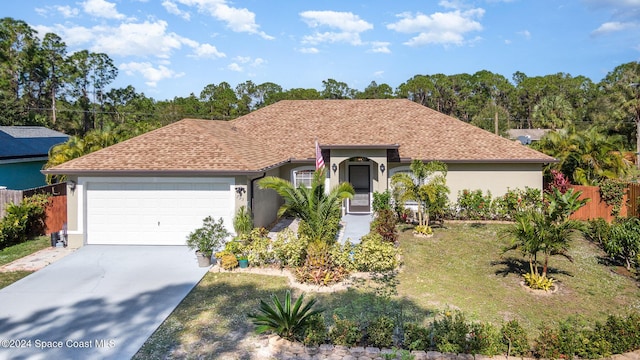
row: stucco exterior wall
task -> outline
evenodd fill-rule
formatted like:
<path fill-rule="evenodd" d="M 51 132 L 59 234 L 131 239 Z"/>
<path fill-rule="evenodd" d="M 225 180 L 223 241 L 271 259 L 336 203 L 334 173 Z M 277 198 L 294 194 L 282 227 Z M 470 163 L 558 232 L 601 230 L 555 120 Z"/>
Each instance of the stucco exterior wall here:
<path fill-rule="evenodd" d="M 84 231 L 80 228 L 79 203 L 82 198 L 83 189 L 81 184 L 75 185 L 75 189 L 72 190 L 72 184 L 78 184 L 78 178 L 69 176 L 67 180 L 67 225 L 68 247 L 73 248 L 78 248 L 84 245 Z"/>
<path fill-rule="evenodd" d="M 473 190 L 481 190 L 485 193 L 489 190 L 494 198 L 504 194 L 510 189 L 523 189 L 527 187 L 541 190 L 543 186 L 542 164 L 520 163 L 453 163 L 448 165 L 447 184 L 450 190 L 449 198 L 451 202 L 456 202 L 459 192 L 466 189 Z M 395 163 L 390 165 L 390 176 L 400 168 L 407 169 L 410 164 L 401 164 Z"/>
<path fill-rule="evenodd" d="M 258 185 L 259 178 L 250 178 L 248 183 L 253 185 L 251 190 L 250 199 L 254 225 L 256 227 L 266 227 L 275 221 L 277 217 L 277 212 L 283 201 L 275 191 L 266 189 L 260 189 Z M 290 175 L 285 175 L 291 172 L 284 169 L 279 168 L 266 172 L 266 176 L 288 177 Z"/>

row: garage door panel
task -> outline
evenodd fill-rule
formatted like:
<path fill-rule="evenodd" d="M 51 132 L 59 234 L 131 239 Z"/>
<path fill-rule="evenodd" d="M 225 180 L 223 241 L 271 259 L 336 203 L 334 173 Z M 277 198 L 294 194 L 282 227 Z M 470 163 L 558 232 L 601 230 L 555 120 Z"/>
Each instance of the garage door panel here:
<path fill-rule="evenodd" d="M 208 216 L 223 217 L 226 226 L 230 229 L 232 216 L 232 198 L 229 182 L 193 183 L 125 183 L 92 182 L 87 184 L 87 242 L 91 244 L 127 244 L 184 245 L 187 234 L 201 226 L 204 218 Z"/>

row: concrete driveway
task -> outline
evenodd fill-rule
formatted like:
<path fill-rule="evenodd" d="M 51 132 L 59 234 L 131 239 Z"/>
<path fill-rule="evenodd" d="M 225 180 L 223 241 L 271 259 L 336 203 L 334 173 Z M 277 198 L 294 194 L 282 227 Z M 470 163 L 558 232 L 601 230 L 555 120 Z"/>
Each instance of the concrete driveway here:
<path fill-rule="evenodd" d="M 108 246 L 90 245 L 82 248 L 0 291 L 0 359 L 130 359 L 147 339 L 207 272 L 208 268 L 199 268 L 193 251 L 181 246 Z"/>

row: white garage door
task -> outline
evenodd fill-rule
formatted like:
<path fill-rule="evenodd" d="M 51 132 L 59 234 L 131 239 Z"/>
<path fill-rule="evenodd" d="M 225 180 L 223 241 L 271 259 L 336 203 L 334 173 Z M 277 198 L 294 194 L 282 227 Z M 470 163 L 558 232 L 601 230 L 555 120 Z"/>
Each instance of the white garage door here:
<path fill-rule="evenodd" d="M 227 228 L 232 229 L 233 194 L 230 189 L 230 182 L 218 182 L 187 183 L 177 182 L 87 182 L 86 200 L 87 218 L 87 244 L 179 245 L 184 245 L 186 237 L 193 230 L 202 226 L 202 221 L 206 216 L 222 217 Z"/>

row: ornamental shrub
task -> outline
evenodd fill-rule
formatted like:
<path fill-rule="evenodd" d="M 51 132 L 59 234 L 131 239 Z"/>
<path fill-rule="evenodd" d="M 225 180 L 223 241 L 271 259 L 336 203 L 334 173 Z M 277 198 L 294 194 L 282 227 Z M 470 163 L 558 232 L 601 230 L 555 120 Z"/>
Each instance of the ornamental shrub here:
<path fill-rule="evenodd" d="M 306 251 L 309 241 L 307 237 L 296 235 L 291 229 L 286 229 L 278 234 L 272 244 L 275 260 L 278 263 L 283 267 L 287 266 L 296 267 L 301 266 L 305 259 L 306 255 Z"/>
<path fill-rule="evenodd" d="M 409 350 L 414 351 L 426 351 L 430 349 L 430 345 L 431 341 L 430 332 L 428 328 L 412 323 L 406 323 L 404 329 L 404 347 Z"/>
<path fill-rule="evenodd" d="M 383 240 L 388 242 L 395 243 L 398 239 L 398 234 L 396 230 L 397 220 L 395 213 L 389 209 L 383 209 L 376 212 L 376 216 L 371 223 L 370 226 L 371 231 L 375 232 L 382 236 Z"/>
<path fill-rule="evenodd" d="M 517 320 L 512 320 L 502 325 L 501 331 L 502 340 L 508 356 L 525 356 L 529 354 L 530 350 L 529 341 L 525 329 L 521 326 Z"/>
<path fill-rule="evenodd" d="M 463 313 L 459 311 L 445 311 L 441 319 L 434 319 L 432 326 L 432 341 L 437 351 L 444 353 L 465 353 L 467 348 L 466 339 L 470 329 L 465 317 Z"/>
<path fill-rule="evenodd" d="M 325 343 L 328 337 L 328 332 L 324 317 L 322 313 L 311 316 L 308 320 L 304 332 L 302 339 L 303 344 L 310 346 L 316 346 Z"/>
<path fill-rule="evenodd" d="M 361 243 L 355 246 L 354 253 L 354 263 L 357 270 L 369 272 L 381 272 L 393 270 L 398 266 L 398 261 L 399 249 L 392 244 L 383 240 L 382 236 L 376 233 L 371 233 L 361 237 Z"/>
<path fill-rule="evenodd" d="M 489 323 L 475 322 L 470 324 L 469 329 L 469 333 L 467 336 L 467 347 L 466 352 L 472 354 L 480 354 L 490 356 L 492 356 L 504 353 L 504 348 L 501 339 L 501 333 L 496 327 Z"/>
<path fill-rule="evenodd" d="M 9 204 L 6 209 L 5 217 L 0 222 L 0 249 L 27 241 L 28 240 L 45 234 L 46 227 L 45 220 L 46 215 L 45 210 L 49 200 L 48 195 L 35 195 L 30 197 L 24 198 L 20 204 Z"/>
<path fill-rule="evenodd" d="M 343 244 L 335 243 L 332 247 L 330 251 L 333 261 L 335 265 L 341 267 L 349 272 L 357 270 L 354 261 L 354 251 L 356 246 L 348 240 Z"/>
<path fill-rule="evenodd" d="M 357 322 L 347 319 L 341 319 L 334 315 L 333 317 L 334 321 L 334 325 L 330 329 L 329 334 L 329 338 L 334 345 L 348 346 L 352 347 L 358 345 L 362 340 L 362 333 L 359 326 Z"/>
<path fill-rule="evenodd" d="M 377 347 L 382 348 L 390 348 L 393 344 L 394 321 L 390 318 L 386 316 L 380 316 L 372 321 L 366 328 L 367 336 L 367 342 L 369 346 Z"/>
<path fill-rule="evenodd" d="M 482 190 L 470 190 L 466 189 L 459 192 L 456 207 L 460 219 L 467 220 L 476 220 L 491 219 L 493 214 L 492 207 L 492 197 L 489 191 L 484 196 Z"/>

